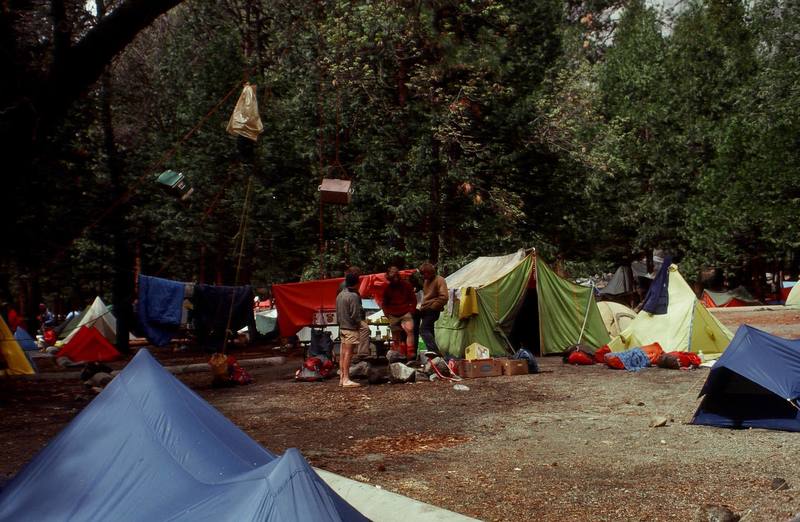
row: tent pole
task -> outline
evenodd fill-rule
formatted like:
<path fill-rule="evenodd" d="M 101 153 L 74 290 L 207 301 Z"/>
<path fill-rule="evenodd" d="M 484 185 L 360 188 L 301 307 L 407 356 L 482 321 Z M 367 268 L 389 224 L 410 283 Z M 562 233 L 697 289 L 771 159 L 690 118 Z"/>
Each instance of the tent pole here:
<path fill-rule="evenodd" d="M 587 306 L 585 311 L 584 318 L 582 326 L 578 340 L 576 344 L 580 344 L 585 330 L 586 323 L 588 319 L 588 316 L 592 299 L 594 298 L 594 283 L 592 280 L 590 288 L 592 293 L 587 301 Z"/>

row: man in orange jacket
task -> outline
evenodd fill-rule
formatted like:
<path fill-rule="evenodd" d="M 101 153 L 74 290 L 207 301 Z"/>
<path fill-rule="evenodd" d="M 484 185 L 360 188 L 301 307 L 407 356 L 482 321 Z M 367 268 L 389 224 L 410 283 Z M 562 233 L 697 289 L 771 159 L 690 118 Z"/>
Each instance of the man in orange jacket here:
<path fill-rule="evenodd" d="M 409 360 L 416 359 L 416 349 L 414 342 L 413 314 L 417 305 L 416 295 L 412 286 L 409 282 L 401 278 L 398 266 L 390 266 L 386 273 L 388 284 L 384 291 L 382 309 L 389 321 L 394 347 Z M 403 332 L 405 332 L 405 340 L 403 341 Z"/>

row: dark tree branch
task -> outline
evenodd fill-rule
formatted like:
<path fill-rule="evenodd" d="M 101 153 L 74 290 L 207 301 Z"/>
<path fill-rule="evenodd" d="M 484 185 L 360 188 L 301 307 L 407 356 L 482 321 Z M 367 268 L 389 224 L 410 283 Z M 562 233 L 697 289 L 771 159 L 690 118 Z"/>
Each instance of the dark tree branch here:
<path fill-rule="evenodd" d="M 106 66 L 134 39 L 137 34 L 152 23 L 156 18 L 181 2 L 183 0 L 127 0 L 105 17 L 76 44 L 67 51 L 60 60 L 55 60 L 48 77 L 42 86 L 34 104 L 41 118 L 40 129 L 46 131 L 62 118 L 74 101 L 90 88 L 99 78 Z"/>

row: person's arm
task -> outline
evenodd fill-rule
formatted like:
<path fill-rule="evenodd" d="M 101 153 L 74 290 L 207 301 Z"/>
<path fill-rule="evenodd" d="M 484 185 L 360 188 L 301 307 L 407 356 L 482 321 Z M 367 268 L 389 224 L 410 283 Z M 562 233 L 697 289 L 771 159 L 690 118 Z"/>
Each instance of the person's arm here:
<path fill-rule="evenodd" d="M 351 293 L 350 299 L 348 301 L 348 313 L 353 325 L 358 325 L 363 318 L 362 315 L 362 309 L 360 305 L 360 296 L 356 293 Z"/>
<path fill-rule="evenodd" d="M 434 282 L 435 287 L 434 290 L 435 294 L 427 307 L 428 309 L 436 311 L 441 311 L 449 300 L 447 288 L 444 278 L 437 278 Z"/>

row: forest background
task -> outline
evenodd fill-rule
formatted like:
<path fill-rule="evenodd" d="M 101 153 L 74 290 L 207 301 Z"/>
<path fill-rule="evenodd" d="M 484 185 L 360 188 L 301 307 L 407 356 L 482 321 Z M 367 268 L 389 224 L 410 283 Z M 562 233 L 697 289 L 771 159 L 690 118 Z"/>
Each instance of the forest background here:
<path fill-rule="evenodd" d="M 263 286 L 273 283 L 338 275 L 353 263 L 370 272 L 384 270 L 388 262 L 412 267 L 429 258 L 446 274 L 475 257 L 534 247 L 548 260 L 566 260 L 572 276 L 611 270 L 657 248 L 674 253 L 688 279 L 715 267 L 750 281 L 769 271 L 797 271 L 800 131 L 800 2 L 778 0 L 684 0 L 668 9 L 639 1 L 511 0 L 267 0 L 71 2 L 67 0 L 10 0 L 0 11 L 0 145 L 4 162 L 0 295 L 29 307 L 43 298 L 62 311 L 98 294 L 117 303 L 132 302 L 133 271 L 178 280 Z M 264 132 L 256 143 L 227 135 L 226 125 L 244 81 L 256 84 Z M 350 206 L 320 206 L 318 188 L 323 178 L 347 178 L 355 188 Z M 195 192 L 185 201 L 161 189 L 153 178 L 167 168 L 184 173 Z"/>

